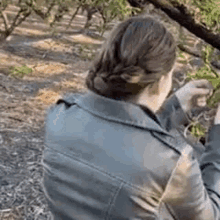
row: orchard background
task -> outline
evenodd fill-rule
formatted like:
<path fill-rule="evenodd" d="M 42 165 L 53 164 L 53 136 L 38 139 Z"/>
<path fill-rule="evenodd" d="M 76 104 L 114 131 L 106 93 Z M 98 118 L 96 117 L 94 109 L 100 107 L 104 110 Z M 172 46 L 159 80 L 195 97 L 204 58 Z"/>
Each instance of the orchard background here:
<path fill-rule="evenodd" d="M 217 106 L 220 100 L 220 0 L 126 0 L 29 0 L 0 0 L 0 124 L 0 219 L 29 219 L 46 220 L 51 219 L 51 214 L 48 208 L 42 189 L 42 173 L 41 160 L 44 147 L 44 129 L 46 113 L 49 107 L 65 94 L 77 92 L 86 92 L 85 79 L 89 66 L 114 25 L 130 16 L 140 14 L 144 16 L 150 14 L 158 18 L 172 33 L 177 41 L 178 49 L 178 57 L 174 72 L 173 85 L 170 95 L 189 81 L 193 79 L 208 79 L 214 87 L 214 93 L 208 101 L 208 105 L 203 108 L 193 109 L 191 113 L 192 122 L 188 127 L 179 127 L 185 137 L 191 140 L 199 150 L 203 150 L 207 137 L 208 129 L 212 126 Z"/>

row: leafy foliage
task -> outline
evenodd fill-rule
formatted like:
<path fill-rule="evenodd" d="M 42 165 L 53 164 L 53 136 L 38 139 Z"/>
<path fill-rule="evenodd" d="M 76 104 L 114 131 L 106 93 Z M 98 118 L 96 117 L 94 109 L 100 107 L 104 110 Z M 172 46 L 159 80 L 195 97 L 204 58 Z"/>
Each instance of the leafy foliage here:
<path fill-rule="evenodd" d="M 126 16 L 130 15 L 133 12 L 131 11 L 136 12 L 141 10 L 129 7 L 128 6 L 127 0 L 94 0 L 92 4 L 95 7 L 99 8 L 99 13 L 101 14 L 102 18 L 102 22 L 101 22 L 97 25 L 96 26 L 97 30 L 99 31 L 102 36 L 108 27 L 108 24 L 114 20 L 114 19 L 119 18 L 120 20 L 124 20 Z"/>
<path fill-rule="evenodd" d="M 177 0 L 177 2 L 181 3 L 187 6 L 189 11 L 190 11 L 193 16 L 197 21 L 197 22 L 201 23 L 211 30 L 216 31 L 220 31 L 220 1 L 218 0 Z"/>
<path fill-rule="evenodd" d="M 195 74 L 195 75 L 188 73 L 187 75 L 187 79 L 207 79 L 212 85 L 214 89 L 213 94 L 207 101 L 208 106 L 210 107 L 214 107 L 217 103 L 218 102 L 220 102 L 220 99 L 218 99 L 219 93 L 217 92 L 220 88 L 220 77 L 211 66 L 210 61 L 212 57 L 214 49 L 209 45 L 208 45 L 203 48 L 202 53 L 203 60 L 205 64 L 205 66 L 199 69 L 198 70 Z"/>
<path fill-rule="evenodd" d="M 205 135 L 206 129 L 199 123 L 194 123 L 191 129 L 191 134 L 195 137 L 201 138 L 202 137 Z"/>
<path fill-rule="evenodd" d="M 199 1 L 197 0 L 193 0 L 193 2 L 200 10 L 201 18 L 201 22 L 205 22 L 205 23 L 208 27 L 212 28 L 218 23 L 219 25 L 220 19 L 220 4 L 219 0 L 203 0 Z"/>
<path fill-rule="evenodd" d="M 211 108 L 213 108 L 217 106 L 217 105 L 220 101 L 220 77 L 211 66 L 210 61 L 213 55 L 214 48 L 213 48 L 209 45 L 205 46 L 204 46 L 202 50 L 202 57 L 205 64 L 205 66 L 198 69 L 194 74 L 190 73 L 187 74 L 187 78 L 185 79 L 191 79 L 189 80 L 196 79 L 205 79 L 209 81 L 212 85 L 214 89 L 213 88 L 213 93 L 211 97 L 207 100 L 207 106 Z M 196 124 L 193 124 L 192 127 L 191 134 L 196 137 L 204 137 L 205 133 L 204 134 L 204 129 L 201 124 L 196 122 Z"/>

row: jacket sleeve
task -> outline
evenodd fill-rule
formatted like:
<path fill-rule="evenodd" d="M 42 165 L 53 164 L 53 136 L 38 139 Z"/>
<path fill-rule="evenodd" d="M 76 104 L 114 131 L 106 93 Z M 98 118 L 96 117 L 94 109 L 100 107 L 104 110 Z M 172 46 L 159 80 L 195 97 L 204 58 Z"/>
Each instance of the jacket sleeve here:
<path fill-rule="evenodd" d="M 200 164 L 195 157 L 194 159 L 192 147 L 190 145 L 186 145 L 186 147 L 183 151 L 180 157 L 176 167 L 173 172 L 168 183 L 161 201 L 161 203 L 165 203 L 167 208 L 174 217 L 174 219 L 183 220 L 187 219 L 196 220 L 220 220 L 220 123 L 219 125 L 215 125 L 210 129 L 208 137 L 208 141 L 206 145 L 206 149 L 202 156 Z"/>
<path fill-rule="evenodd" d="M 157 111 L 156 115 L 162 126 L 168 131 L 169 131 L 176 127 L 176 126 L 183 125 L 187 125 L 190 123 L 190 119 L 188 115 L 183 111 L 178 99 L 175 94 L 173 94 L 164 102 L 161 108 Z"/>

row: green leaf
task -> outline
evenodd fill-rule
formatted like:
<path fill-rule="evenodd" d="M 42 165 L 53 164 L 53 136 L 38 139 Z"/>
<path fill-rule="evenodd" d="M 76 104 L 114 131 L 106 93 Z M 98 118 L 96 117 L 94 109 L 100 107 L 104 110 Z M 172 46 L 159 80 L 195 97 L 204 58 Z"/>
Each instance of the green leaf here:
<path fill-rule="evenodd" d="M 193 126 L 191 132 L 194 136 L 195 134 L 195 126 Z"/>
<path fill-rule="evenodd" d="M 192 78 L 195 79 L 207 79 L 213 86 L 215 90 L 217 87 L 220 83 L 220 78 L 217 78 L 213 76 L 209 75 L 204 75 L 206 74 L 202 75 L 197 74 L 194 76 L 190 76 L 189 74 L 189 78 L 192 79 Z"/>
<path fill-rule="evenodd" d="M 178 63 L 185 64 L 189 63 L 186 61 L 188 60 L 178 60 Z"/>
<path fill-rule="evenodd" d="M 18 67 L 10 68 L 12 76 L 13 75 L 18 75 L 18 76 L 22 77 L 26 74 L 28 74 L 32 72 L 33 70 L 25 65 L 22 65 L 24 66 Z"/>
<path fill-rule="evenodd" d="M 213 79 L 208 79 L 212 84 L 215 89 L 217 88 L 217 87 L 220 83 L 220 78 L 217 78 Z"/>
<path fill-rule="evenodd" d="M 185 59 L 185 56 L 181 53 L 180 52 L 178 56 L 181 58 Z"/>
<path fill-rule="evenodd" d="M 205 135 L 206 130 L 200 123 L 196 123 L 198 124 L 193 125 L 191 129 L 191 134 L 196 137 L 201 137 Z"/>
<path fill-rule="evenodd" d="M 212 108 L 218 103 L 220 103 L 220 92 L 218 89 L 218 92 L 217 90 L 211 100 L 207 100 L 207 105 Z"/>

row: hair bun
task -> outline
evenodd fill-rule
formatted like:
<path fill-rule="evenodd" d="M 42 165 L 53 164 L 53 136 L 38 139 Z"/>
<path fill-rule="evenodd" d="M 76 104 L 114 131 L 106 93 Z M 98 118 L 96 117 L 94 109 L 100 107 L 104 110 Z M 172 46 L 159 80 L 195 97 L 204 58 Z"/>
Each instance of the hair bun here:
<path fill-rule="evenodd" d="M 140 82 L 140 81 L 143 77 L 145 74 L 145 70 L 140 67 L 136 66 L 122 67 L 122 65 L 120 69 L 118 66 L 113 70 L 114 74 L 110 75 L 109 80 L 110 81 L 122 81 L 128 83 L 136 83 Z"/>
<path fill-rule="evenodd" d="M 123 97 L 123 99 L 127 99 L 133 96 L 140 94 L 146 87 L 150 87 L 158 82 L 163 75 L 167 75 L 172 68 L 176 58 L 176 47 L 174 38 L 163 25 L 152 17 L 134 17 L 126 20 L 115 27 L 110 34 L 91 68 L 86 80 L 86 84 L 88 88 L 102 95 L 114 98 Z"/>

